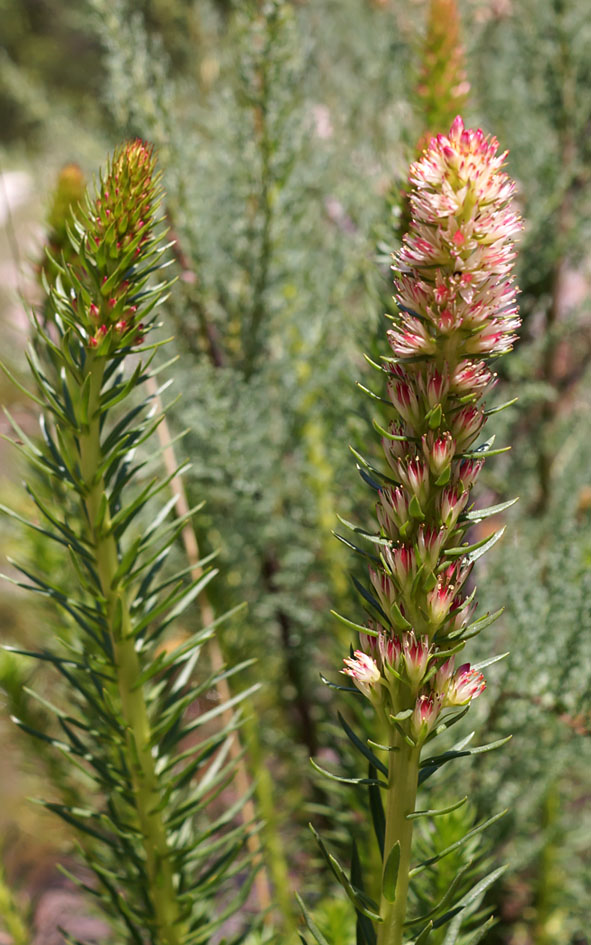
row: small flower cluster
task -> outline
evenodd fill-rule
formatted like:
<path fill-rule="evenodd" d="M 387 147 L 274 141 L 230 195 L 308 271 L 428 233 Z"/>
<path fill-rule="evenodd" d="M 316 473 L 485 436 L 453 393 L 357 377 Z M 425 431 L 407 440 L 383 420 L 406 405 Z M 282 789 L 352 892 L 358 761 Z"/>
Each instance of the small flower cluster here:
<path fill-rule="evenodd" d="M 511 270 L 514 254 L 513 239 L 521 224 L 510 204 L 515 185 L 501 170 L 505 155 L 499 154 L 497 142 L 479 131 L 465 130 L 461 118 L 455 118 L 448 136 L 438 135 L 411 169 L 411 226 L 395 262 L 398 316 L 388 336 L 394 355 L 388 362 L 387 394 L 396 415 L 381 441 L 389 469 L 388 481 L 380 488 L 376 511 L 381 552 L 378 565 L 369 569 L 372 594 L 380 621 L 368 627 L 368 635 L 343 670 L 364 693 L 395 715 L 405 713 L 408 736 L 418 743 L 426 739 L 443 709 L 466 704 L 484 690 L 484 677 L 465 663 L 455 671 L 453 654 L 463 648 L 475 608 L 474 591 L 467 596 L 463 591 L 473 565 L 469 546 L 463 543 L 470 520 L 466 517 L 472 489 L 483 466 L 486 450 L 474 446 L 487 418 L 480 399 L 496 380 L 487 362 L 511 348 L 519 322 Z"/>
<path fill-rule="evenodd" d="M 139 265 L 150 257 L 150 244 L 154 241 L 153 229 L 159 198 L 159 189 L 152 148 L 139 140 L 127 144 L 115 153 L 94 200 L 88 199 L 84 207 L 75 212 L 73 240 L 79 235 L 79 250 L 82 266 L 69 266 L 68 273 L 72 286 L 72 305 L 89 348 L 107 356 L 118 348 L 143 342 L 144 326 L 138 319 L 138 300 L 147 277 L 146 267 Z"/>

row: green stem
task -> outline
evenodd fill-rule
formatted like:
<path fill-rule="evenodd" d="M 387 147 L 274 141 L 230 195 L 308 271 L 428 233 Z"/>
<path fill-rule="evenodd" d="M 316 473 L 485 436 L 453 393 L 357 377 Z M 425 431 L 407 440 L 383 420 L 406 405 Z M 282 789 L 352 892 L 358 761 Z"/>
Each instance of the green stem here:
<path fill-rule="evenodd" d="M 399 869 L 394 903 L 390 902 L 382 893 L 380 911 L 383 921 L 379 926 L 378 935 L 378 945 L 402 945 L 404 920 L 406 916 L 413 827 L 413 820 L 407 819 L 407 815 L 414 811 L 416 799 L 420 749 L 410 747 L 396 730 L 392 730 L 390 745 L 396 750 L 389 753 L 389 775 L 385 814 L 386 820 L 384 855 L 384 865 L 395 842 L 400 842 L 400 854 Z"/>
<path fill-rule="evenodd" d="M 145 853 L 149 895 L 154 912 L 158 945 L 182 945 L 185 931 L 182 926 L 166 830 L 161 810 L 161 797 L 152 751 L 152 730 L 142 687 L 137 685 L 141 670 L 139 657 L 136 649 L 128 597 L 120 579 L 115 578 L 119 562 L 117 543 L 111 529 L 108 507 L 101 522 L 100 511 L 106 488 L 103 476 L 96 474 L 102 459 L 99 420 L 100 396 L 105 366 L 105 359 L 90 357 L 87 370 L 90 375 L 89 424 L 79 435 L 81 475 L 88 490 L 84 501 L 96 558 L 97 569 L 105 602 L 106 613 L 113 650 L 114 665 L 126 734 L 127 760 L 132 780 L 134 800 Z"/>

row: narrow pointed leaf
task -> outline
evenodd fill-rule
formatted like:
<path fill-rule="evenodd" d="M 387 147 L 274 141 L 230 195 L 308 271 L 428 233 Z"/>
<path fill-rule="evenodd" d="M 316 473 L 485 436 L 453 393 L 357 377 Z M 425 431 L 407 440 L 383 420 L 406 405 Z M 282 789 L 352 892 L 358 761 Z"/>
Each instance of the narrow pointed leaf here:
<path fill-rule="evenodd" d="M 400 861 L 400 842 L 396 841 L 393 845 L 388 855 L 384 868 L 382 882 L 382 892 L 386 899 L 391 903 L 395 902 L 396 894 L 396 888 L 398 877 Z"/>

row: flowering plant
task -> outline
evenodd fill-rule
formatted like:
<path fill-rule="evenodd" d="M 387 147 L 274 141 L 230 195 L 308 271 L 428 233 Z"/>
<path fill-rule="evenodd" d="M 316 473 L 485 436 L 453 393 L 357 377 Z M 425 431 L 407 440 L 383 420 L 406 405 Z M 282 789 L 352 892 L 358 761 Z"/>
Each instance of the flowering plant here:
<path fill-rule="evenodd" d="M 147 474 L 158 454 L 145 452 L 163 418 L 156 378 L 155 355 L 163 342 L 149 340 L 169 284 L 153 279 L 166 265 L 165 231 L 158 210 L 163 196 L 152 148 L 137 140 L 118 149 L 92 192 L 75 209 L 67 224 L 69 246 L 44 272 L 46 299 L 41 318 L 36 318 L 28 359 L 37 390 L 28 394 L 40 410 L 41 442 L 33 441 L 14 423 L 22 451 L 38 479 L 27 488 L 38 514 L 27 523 L 62 552 L 61 567 L 49 575 L 22 564 L 23 587 L 39 592 L 53 604 L 58 635 L 40 652 L 16 651 L 50 664 L 63 682 L 52 703 L 39 699 L 54 723 L 40 730 L 17 718 L 22 728 L 52 745 L 62 756 L 57 787 L 62 799 L 45 805 L 77 830 L 82 856 L 94 874 L 94 884 L 80 884 L 100 902 L 119 942 L 188 945 L 205 942 L 249 894 L 250 879 L 238 891 L 229 879 L 245 866 L 244 845 L 250 827 L 232 822 L 247 797 L 207 819 L 209 805 L 232 780 L 237 761 L 230 742 L 239 719 L 230 711 L 246 694 L 238 693 L 226 703 L 216 700 L 207 712 L 191 711 L 240 666 L 202 671 L 201 649 L 223 617 L 170 639 L 168 629 L 216 575 L 208 559 L 171 569 L 167 558 L 196 509 L 172 517 L 178 496 L 166 494 L 179 469 L 166 476 Z"/>
<path fill-rule="evenodd" d="M 377 533 L 350 526 L 375 546 L 369 569 L 370 588 L 358 586 L 372 615 L 366 626 L 358 626 L 360 644 L 342 670 L 375 708 L 380 731 L 388 731 L 387 745 L 378 737 L 367 745 L 346 726 L 352 742 L 370 762 L 369 789 L 378 787 L 386 800 L 376 805 L 373 791 L 372 815 L 382 860 L 379 902 L 370 899 L 360 884 L 358 868 L 350 879 L 319 838 L 320 846 L 354 904 L 358 918 L 358 940 L 366 945 L 401 945 L 418 925 L 419 934 L 411 940 L 424 945 L 432 930 L 450 921 L 467 906 L 466 897 L 454 902 L 457 880 L 429 913 L 407 919 L 408 882 L 447 852 L 411 867 L 411 848 L 414 819 L 421 814 L 435 816 L 443 811 L 415 811 L 417 787 L 449 760 L 497 746 L 468 747 L 466 739 L 439 755 L 421 759 L 422 748 L 461 719 L 486 686 L 480 667 L 455 661 L 469 639 L 479 633 L 499 614 L 474 618 L 476 589 L 466 590 L 474 562 L 502 536 L 503 528 L 471 544 L 464 539 L 471 525 L 504 511 L 512 501 L 484 509 L 474 509 L 470 495 L 486 458 L 494 455 L 493 438 L 475 445 L 488 416 L 481 398 L 497 381 L 490 361 L 511 349 L 519 323 L 512 273 L 515 237 L 521 223 L 511 204 L 515 184 L 501 171 L 505 158 L 495 139 L 465 127 L 458 116 L 447 135 L 437 135 L 411 169 L 411 227 L 395 260 L 397 314 L 387 335 L 393 353 L 384 359 L 388 401 L 396 414 L 385 429 L 377 424 L 389 473 L 380 472 L 358 454 L 360 474 L 377 491 Z M 476 896 L 499 874 L 497 870 L 478 885 Z M 314 925 L 308 917 L 308 927 L 318 942 Z"/>

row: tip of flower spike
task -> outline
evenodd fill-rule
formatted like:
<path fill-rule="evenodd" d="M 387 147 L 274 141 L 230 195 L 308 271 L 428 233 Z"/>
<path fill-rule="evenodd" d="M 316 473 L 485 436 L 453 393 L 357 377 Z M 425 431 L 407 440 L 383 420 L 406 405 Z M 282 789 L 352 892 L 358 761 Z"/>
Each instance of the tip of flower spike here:
<path fill-rule="evenodd" d="M 450 139 L 453 138 L 460 138 L 464 130 L 464 123 L 462 117 L 459 115 L 457 115 L 453 122 L 451 126 L 449 135 Z"/>

